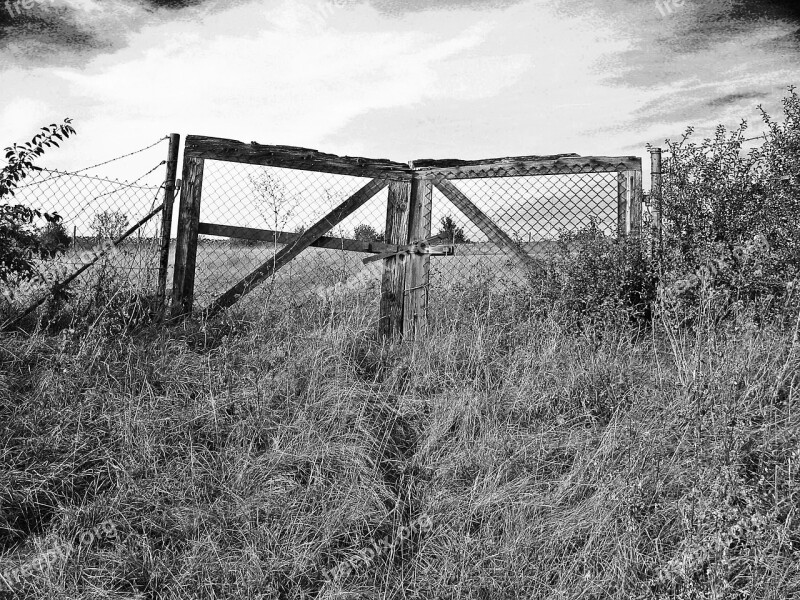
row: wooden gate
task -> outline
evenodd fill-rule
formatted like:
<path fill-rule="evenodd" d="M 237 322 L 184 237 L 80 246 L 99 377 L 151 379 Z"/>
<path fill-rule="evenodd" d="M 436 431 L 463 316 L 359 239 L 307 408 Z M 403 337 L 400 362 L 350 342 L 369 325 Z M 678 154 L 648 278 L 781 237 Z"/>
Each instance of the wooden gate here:
<path fill-rule="evenodd" d="M 426 328 L 431 255 L 452 253 L 452 246 L 431 235 L 434 188 L 466 216 L 491 244 L 514 259 L 525 269 L 537 269 L 537 260 L 528 254 L 524 246 L 510 236 L 457 185 L 460 180 L 492 178 L 526 178 L 547 175 L 576 175 L 590 173 L 616 173 L 617 231 L 619 235 L 639 235 L 641 227 L 642 167 L 639 157 L 585 157 L 572 154 L 507 158 L 476 161 L 446 160 L 423 160 L 405 164 L 390 161 L 338 156 L 301 148 L 265 145 L 188 135 L 185 146 L 172 300 L 172 315 L 177 317 L 193 311 L 198 235 L 207 235 L 275 242 L 284 245 L 274 256 L 256 268 L 201 311 L 208 319 L 235 303 L 310 247 L 333 248 L 373 254 L 384 263 L 381 290 L 379 330 L 382 337 L 419 336 Z M 210 160 L 369 178 L 368 182 L 320 219 L 300 233 L 200 222 L 205 160 Z M 384 239 L 376 241 L 326 237 L 328 232 L 387 187 L 388 191 Z"/>

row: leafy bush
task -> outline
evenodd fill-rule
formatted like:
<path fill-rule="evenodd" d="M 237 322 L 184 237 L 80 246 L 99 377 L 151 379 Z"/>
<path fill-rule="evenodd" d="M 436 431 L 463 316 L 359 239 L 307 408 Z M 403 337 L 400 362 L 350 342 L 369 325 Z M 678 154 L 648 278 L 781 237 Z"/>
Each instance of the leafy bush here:
<path fill-rule="evenodd" d="M 656 297 L 657 278 L 645 253 L 636 238 L 619 240 L 605 233 L 596 219 L 591 219 L 588 225 L 576 231 L 559 233 L 558 254 L 549 277 L 548 300 L 565 314 L 582 322 L 602 320 L 610 316 L 627 320 L 649 320 L 652 314 L 652 304 Z"/>
<path fill-rule="evenodd" d="M 67 232 L 62 222 L 57 221 L 47 223 L 45 227 L 40 230 L 38 235 L 40 248 L 40 255 L 44 258 L 55 258 L 56 255 L 64 253 L 72 242 L 71 238 Z"/>
<path fill-rule="evenodd" d="M 123 235 L 129 226 L 128 216 L 124 213 L 120 211 L 115 211 L 107 210 L 96 214 L 91 226 L 97 237 L 103 239 L 110 239 L 114 240 Z"/>
<path fill-rule="evenodd" d="M 361 224 L 354 229 L 354 239 L 361 241 L 384 241 L 384 234 L 379 232 L 372 226 L 365 224 Z"/>
<path fill-rule="evenodd" d="M 47 148 L 59 146 L 58 142 L 75 133 L 70 119 L 65 119 L 64 124 L 45 127 L 28 142 L 21 145 L 15 144 L 5 149 L 5 156 L 7 163 L 0 171 L 0 281 L 6 286 L 21 281 L 28 280 L 36 275 L 34 260 L 42 251 L 41 239 L 36 230 L 35 221 L 43 218 L 49 225 L 61 223 L 61 217 L 57 214 L 44 213 L 26 206 L 10 203 L 9 199 L 14 196 L 16 188 L 28 175 L 33 168 L 33 161 L 44 153 Z"/>
<path fill-rule="evenodd" d="M 723 126 L 718 126 L 714 138 L 698 144 L 689 141 L 693 132 L 690 127 L 679 142 L 667 141 L 669 155 L 664 164 L 663 194 L 665 255 L 664 260 L 665 283 L 672 294 L 667 295 L 684 309 L 698 306 L 698 292 L 713 295 L 724 310 L 724 303 L 759 303 L 767 309 L 780 307 L 800 268 L 800 98 L 792 87 L 784 102 L 785 121 L 776 123 L 762 110 L 767 130 L 764 143 L 746 154 L 742 152 L 746 121 L 729 135 Z M 756 239 L 764 241 L 762 251 L 748 252 Z"/>

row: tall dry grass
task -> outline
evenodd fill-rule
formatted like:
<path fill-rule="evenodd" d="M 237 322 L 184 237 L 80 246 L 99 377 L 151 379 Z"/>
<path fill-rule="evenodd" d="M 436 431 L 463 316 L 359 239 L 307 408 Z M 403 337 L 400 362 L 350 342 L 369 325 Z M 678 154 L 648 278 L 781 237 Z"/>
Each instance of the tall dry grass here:
<path fill-rule="evenodd" d="M 667 312 L 650 328 L 634 329 L 613 319 L 578 331 L 552 312 L 548 317 L 512 297 L 479 292 L 460 298 L 458 313 L 436 320 L 427 339 L 385 346 L 374 338 L 374 304 L 361 305 L 356 298 L 312 307 L 240 309 L 217 321 L 109 335 L 99 323 L 80 333 L 3 335 L 0 346 L 0 569 L 22 562 L 107 520 L 115 524 L 118 537 L 98 539 L 4 593 L 10 598 L 782 598 L 800 595 L 798 366 L 800 362 L 796 324 L 756 324 L 745 312 L 721 323 L 711 313 L 681 328 Z M 333 582 L 324 574 L 424 515 L 434 525 Z"/>

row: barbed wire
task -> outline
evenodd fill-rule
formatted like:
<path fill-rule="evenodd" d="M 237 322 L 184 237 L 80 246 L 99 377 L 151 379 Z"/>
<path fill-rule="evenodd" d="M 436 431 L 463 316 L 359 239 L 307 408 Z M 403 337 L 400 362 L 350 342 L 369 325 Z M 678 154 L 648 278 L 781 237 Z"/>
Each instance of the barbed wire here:
<path fill-rule="evenodd" d="M 131 185 L 130 184 L 122 185 L 117 189 L 104 193 L 92 198 L 85 203 L 78 213 L 68 219 L 65 219 L 65 222 L 71 222 L 80 217 L 91 204 L 102 197 L 108 196 L 121 191 L 127 187 L 136 187 L 139 189 L 143 189 L 156 190 L 155 198 L 151 206 L 151 210 L 154 205 L 160 191 L 164 186 L 163 182 L 160 186 L 147 186 L 147 187 Z M 134 184 L 145 177 L 146 177 L 158 169 L 166 163 L 166 161 L 162 161 L 132 182 Z"/>
<path fill-rule="evenodd" d="M 39 168 L 40 171 L 51 173 L 59 173 L 58 177 L 47 178 L 37 182 L 24 186 L 20 186 L 18 189 L 34 186 L 46 181 L 60 177 L 67 176 L 74 176 L 80 178 L 94 180 L 121 186 L 126 187 L 149 190 L 153 190 L 158 189 L 159 186 L 151 185 L 136 185 L 136 182 L 142 179 L 143 177 L 138 178 L 132 182 L 113 180 L 106 178 L 96 176 L 84 175 L 79 175 L 72 172 L 64 171 L 60 171 L 56 169 Z M 167 161 L 162 161 L 159 165 L 163 164 Z"/>
<path fill-rule="evenodd" d="M 34 170 L 59 173 L 54 177 L 49 177 L 37 182 L 22 186 L 17 186 L 17 189 L 22 189 L 33 186 L 68 175 L 88 178 L 92 178 L 112 182 L 102 178 L 98 178 L 88 175 L 80 175 L 80 173 L 121 160 L 128 157 L 133 156 L 146 151 L 169 139 L 169 136 L 165 136 L 152 144 L 140 149 L 91 166 L 73 171 L 64 171 L 54 170 L 33 166 Z M 156 189 L 154 186 L 149 189 Z"/>

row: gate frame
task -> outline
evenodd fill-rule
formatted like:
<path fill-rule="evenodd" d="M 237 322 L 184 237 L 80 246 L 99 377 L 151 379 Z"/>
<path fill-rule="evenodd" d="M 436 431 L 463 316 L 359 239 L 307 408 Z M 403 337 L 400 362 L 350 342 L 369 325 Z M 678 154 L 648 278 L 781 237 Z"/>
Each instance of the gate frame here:
<path fill-rule="evenodd" d="M 430 254 L 410 254 L 399 249 L 430 238 L 433 188 L 437 189 L 481 230 L 491 242 L 507 252 L 528 269 L 537 263 L 462 192 L 449 180 L 566 174 L 617 173 L 617 237 L 638 237 L 641 232 L 642 162 L 640 157 L 589 157 L 570 154 L 500 158 L 474 161 L 424 159 L 405 164 L 386 160 L 332 155 L 305 148 L 265 145 L 212 137 L 188 135 L 185 142 L 171 309 L 173 318 L 191 314 L 193 308 L 198 234 L 273 241 L 286 244 L 279 252 L 240 281 L 203 311 L 203 316 L 209 318 L 231 305 L 310 246 L 329 247 L 369 253 L 398 252 L 385 260 L 381 289 L 379 332 L 382 338 L 419 337 L 426 331 L 430 262 Z M 205 159 L 370 178 L 366 185 L 301 234 L 199 222 Z M 365 242 L 344 238 L 333 238 L 323 235 L 388 186 L 388 197 L 386 215 L 385 242 Z"/>

